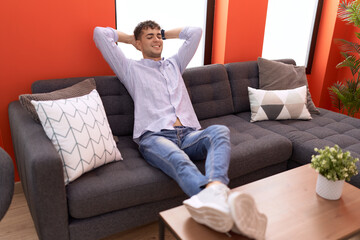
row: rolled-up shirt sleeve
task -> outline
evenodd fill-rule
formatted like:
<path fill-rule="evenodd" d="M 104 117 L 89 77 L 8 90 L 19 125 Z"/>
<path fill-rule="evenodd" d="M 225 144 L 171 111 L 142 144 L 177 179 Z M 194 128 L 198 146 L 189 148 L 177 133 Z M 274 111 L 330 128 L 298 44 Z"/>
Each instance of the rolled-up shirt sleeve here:
<path fill-rule="evenodd" d="M 185 40 L 185 41 L 181 47 L 180 47 L 176 57 L 177 62 L 178 62 L 181 73 L 183 73 L 185 70 L 187 66 L 193 57 L 199 45 L 202 34 L 202 29 L 199 27 L 186 27 L 179 33 L 179 38 Z"/>
<path fill-rule="evenodd" d="M 118 36 L 115 29 L 111 28 L 95 27 L 93 38 L 96 45 L 102 54 L 104 58 L 116 75 L 122 82 L 126 78 L 129 61 L 125 56 L 118 45 L 116 43 L 118 39 Z"/>

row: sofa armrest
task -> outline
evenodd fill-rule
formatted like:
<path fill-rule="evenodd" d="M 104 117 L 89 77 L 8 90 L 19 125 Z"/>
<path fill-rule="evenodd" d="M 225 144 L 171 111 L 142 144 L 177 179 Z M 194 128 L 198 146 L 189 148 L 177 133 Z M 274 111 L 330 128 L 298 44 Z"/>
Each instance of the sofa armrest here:
<path fill-rule="evenodd" d="M 19 101 L 10 102 L 8 109 L 11 133 L 17 166 L 24 191 L 36 229 L 40 239 L 69 239 L 68 220 L 68 212 L 62 162 L 59 155 L 49 139 L 47 137 L 41 125 L 35 122 L 27 111 L 20 105 Z"/>

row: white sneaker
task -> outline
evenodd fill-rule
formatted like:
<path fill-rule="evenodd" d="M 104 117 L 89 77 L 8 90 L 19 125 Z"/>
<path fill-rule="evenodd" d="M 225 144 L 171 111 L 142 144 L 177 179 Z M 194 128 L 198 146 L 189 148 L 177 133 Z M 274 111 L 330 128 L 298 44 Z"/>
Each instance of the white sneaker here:
<path fill-rule="evenodd" d="M 222 184 L 215 184 L 206 188 L 199 193 L 184 201 L 183 203 L 189 212 L 192 218 L 197 222 L 205 225 L 216 231 L 224 233 L 230 231 L 234 224 L 230 211 L 227 200 L 228 194 L 230 190 L 226 185 Z"/>
<path fill-rule="evenodd" d="M 259 212 L 254 201 L 253 197 L 247 194 L 238 192 L 234 192 L 229 195 L 228 200 L 229 205 L 234 222 L 234 226 L 232 229 L 233 232 L 240 234 L 245 235 L 251 238 L 258 239 L 265 239 L 265 235 L 267 224 L 267 218 L 264 214 Z"/>

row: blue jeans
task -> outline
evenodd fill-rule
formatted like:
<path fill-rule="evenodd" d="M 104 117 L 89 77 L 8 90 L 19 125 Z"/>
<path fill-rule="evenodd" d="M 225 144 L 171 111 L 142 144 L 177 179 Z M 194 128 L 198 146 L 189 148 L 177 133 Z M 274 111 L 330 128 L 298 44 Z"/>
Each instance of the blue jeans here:
<path fill-rule="evenodd" d="M 227 185 L 229 181 L 227 174 L 230 160 L 230 137 L 229 130 L 226 126 L 218 125 L 213 125 L 203 130 L 196 131 L 192 128 L 186 127 L 177 127 L 173 130 L 162 130 L 159 132 L 147 132 L 142 135 L 139 142 L 139 149 L 146 161 L 151 165 L 160 169 L 176 181 L 185 193 L 189 196 L 197 194 L 210 182 L 215 181 L 219 181 Z M 193 162 L 206 159 L 205 166 L 205 176 L 200 172 Z"/>

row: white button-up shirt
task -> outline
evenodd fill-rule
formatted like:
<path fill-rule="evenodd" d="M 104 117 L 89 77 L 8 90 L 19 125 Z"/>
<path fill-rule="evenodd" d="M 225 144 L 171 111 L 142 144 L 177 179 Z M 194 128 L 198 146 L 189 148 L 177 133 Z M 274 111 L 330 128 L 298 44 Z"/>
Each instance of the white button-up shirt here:
<path fill-rule="evenodd" d="M 135 119 L 133 133 L 133 137 L 136 141 L 141 135 L 147 131 L 157 132 L 163 129 L 174 129 L 173 125 L 178 117 L 184 126 L 200 129 L 201 127 L 194 110 L 183 79 L 182 74 L 195 53 L 201 38 L 202 32 L 201 28 L 189 27 L 184 28 L 178 37 L 185 40 L 177 54 L 165 60 L 156 61 L 148 59 L 142 59 L 138 61 L 126 58 L 119 46 L 115 45 L 119 38 L 115 29 L 109 28 L 96 27 L 94 31 L 94 41 L 108 63 L 114 72 L 127 89 L 134 102 L 134 115 Z"/>

